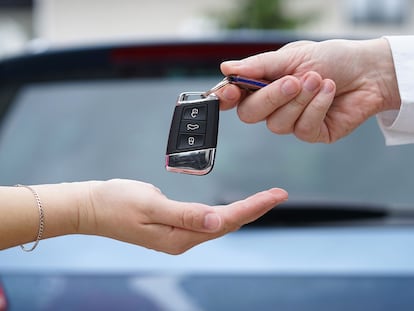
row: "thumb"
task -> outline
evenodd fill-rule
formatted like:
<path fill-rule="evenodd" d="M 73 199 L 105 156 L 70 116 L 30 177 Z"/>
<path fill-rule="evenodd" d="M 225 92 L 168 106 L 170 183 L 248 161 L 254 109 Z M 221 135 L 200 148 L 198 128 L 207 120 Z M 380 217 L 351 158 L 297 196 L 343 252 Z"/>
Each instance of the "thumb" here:
<path fill-rule="evenodd" d="M 152 222 L 179 228 L 198 232 L 213 233 L 221 230 L 223 223 L 222 217 L 218 214 L 216 209 L 207 205 L 199 203 L 193 203 L 176 201 L 165 198 L 162 202 L 158 202 L 157 206 L 153 210 L 151 217 Z"/>
<path fill-rule="evenodd" d="M 273 81 L 285 75 L 292 74 L 288 71 L 289 61 L 289 55 L 283 49 L 281 50 L 258 54 L 239 60 L 232 60 L 221 63 L 220 68 L 222 72 L 225 76 L 230 75 L 240 75 L 255 79 L 261 79 Z"/>

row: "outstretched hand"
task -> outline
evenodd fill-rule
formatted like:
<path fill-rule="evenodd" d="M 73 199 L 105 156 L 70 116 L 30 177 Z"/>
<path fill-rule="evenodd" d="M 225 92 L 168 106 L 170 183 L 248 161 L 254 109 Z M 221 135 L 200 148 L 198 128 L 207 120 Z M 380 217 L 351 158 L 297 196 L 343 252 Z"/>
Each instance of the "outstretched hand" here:
<path fill-rule="evenodd" d="M 400 101 L 391 52 L 386 39 L 382 39 L 356 41 L 346 40 L 329 40 L 320 42 L 300 41 L 289 44 L 276 51 L 260 54 L 237 61 L 222 62 L 221 69 L 224 75 L 239 75 L 251 78 L 272 81 L 268 86 L 253 93 L 248 93 L 231 84 L 215 93 L 221 98 L 221 109 L 229 109 L 237 106 L 237 111 L 241 120 L 248 123 L 254 123 L 265 120 L 269 129 L 276 134 L 295 134 L 299 139 L 309 142 L 332 143 L 347 135 L 371 116 L 379 112 L 391 109 L 399 109 Z"/>
<path fill-rule="evenodd" d="M 238 201 L 226 206 L 209 206 L 204 204 L 173 201 L 162 194 L 160 190 L 150 184 L 137 181 L 116 179 L 104 182 L 93 182 L 90 187 L 91 199 L 87 213 L 95 217 L 83 217 L 87 222 L 80 223 L 80 229 L 83 233 L 100 235 L 135 244 L 172 254 L 179 254 L 200 243 L 222 236 L 227 233 L 237 230 L 242 226 L 255 220 L 263 215 L 277 205 L 287 200 L 287 192 L 281 189 L 275 188 L 255 194 L 244 200 Z"/>
<path fill-rule="evenodd" d="M 39 230 L 39 205 L 44 212 L 44 226 L 40 237 L 44 239 L 71 234 L 97 235 L 107 237 L 172 254 L 182 253 L 196 245 L 236 230 L 260 217 L 277 205 L 287 200 L 288 196 L 287 192 L 281 189 L 275 188 L 255 194 L 243 200 L 224 206 L 209 206 L 204 204 L 181 202 L 169 199 L 157 188 L 150 184 L 134 180 L 115 179 L 107 181 L 93 181 L 37 185 L 31 187 L 39 197 L 39 201 L 34 200 L 34 194 L 24 187 L 0 187 L 0 197 L 3 203 L 0 207 L 0 214 L 3 215 L 0 228 L 0 250 L 35 241 Z"/>

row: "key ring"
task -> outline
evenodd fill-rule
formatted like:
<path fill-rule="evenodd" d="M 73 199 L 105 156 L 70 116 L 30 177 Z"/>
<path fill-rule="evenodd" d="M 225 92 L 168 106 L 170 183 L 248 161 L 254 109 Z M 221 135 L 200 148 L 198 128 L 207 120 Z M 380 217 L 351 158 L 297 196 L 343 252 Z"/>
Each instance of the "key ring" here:
<path fill-rule="evenodd" d="M 268 85 L 270 83 L 269 82 L 261 80 L 257 80 L 244 77 L 236 75 L 231 75 L 227 76 L 217 84 L 214 86 L 209 90 L 204 93 L 205 98 L 228 84 L 233 84 L 238 86 L 243 89 L 245 89 L 249 91 L 254 91 L 264 87 Z"/>

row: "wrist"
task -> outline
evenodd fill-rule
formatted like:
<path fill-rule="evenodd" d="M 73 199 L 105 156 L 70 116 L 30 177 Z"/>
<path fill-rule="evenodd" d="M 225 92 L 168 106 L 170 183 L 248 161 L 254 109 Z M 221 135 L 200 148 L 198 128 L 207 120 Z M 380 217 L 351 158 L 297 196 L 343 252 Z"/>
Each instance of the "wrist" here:
<path fill-rule="evenodd" d="M 75 234 L 98 235 L 98 224 L 94 200 L 94 190 L 97 186 L 97 185 L 103 183 L 100 181 L 87 181 L 85 182 L 79 182 L 73 185 L 77 188 L 73 194 L 75 199 L 74 206 L 72 206 L 71 217 L 72 215 L 72 226 Z"/>
<path fill-rule="evenodd" d="M 401 101 L 399 92 L 398 85 L 394 63 L 390 46 L 388 42 L 385 38 L 377 38 L 379 39 L 367 40 L 369 51 L 365 54 L 370 58 L 371 70 L 372 74 L 371 78 L 376 80 L 382 101 L 378 112 L 382 112 L 382 111 L 399 109 Z"/>
<path fill-rule="evenodd" d="M 64 235 L 73 234 L 92 234 L 90 229 L 93 222 L 94 215 L 90 215 L 90 205 L 89 192 L 90 182 L 75 182 L 71 183 L 49 184 L 34 186 L 43 202 L 45 209 L 45 228 L 44 237 L 47 238 Z"/>
<path fill-rule="evenodd" d="M 110 185 L 111 181 L 107 181 L 89 181 L 83 183 L 81 191 L 78 192 L 82 195 L 78 198 L 77 217 L 77 233 L 82 234 L 105 236 L 110 236 L 106 225 L 112 220 L 114 215 L 111 214 L 111 208 L 106 207 L 112 207 L 118 203 L 112 201 L 109 194 L 111 189 Z"/>

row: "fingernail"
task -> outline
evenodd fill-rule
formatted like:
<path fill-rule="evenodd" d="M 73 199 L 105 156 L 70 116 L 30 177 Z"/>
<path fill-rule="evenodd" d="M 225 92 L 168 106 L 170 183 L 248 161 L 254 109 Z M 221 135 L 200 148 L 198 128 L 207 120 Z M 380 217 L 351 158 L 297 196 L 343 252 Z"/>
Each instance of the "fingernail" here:
<path fill-rule="evenodd" d="M 324 93 L 328 93 L 326 94 L 333 92 L 335 89 L 335 83 L 333 81 L 327 80 L 329 81 L 324 81 L 322 88 L 322 90 L 320 90 Z"/>
<path fill-rule="evenodd" d="M 275 195 L 277 195 L 284 198 L 284 200 L 285 202 L 288 198 L 288 192 L 286 190 L 279 188 L 272 188 L 274 189 L 270 189 L 270 192 Z"/>
<path fill-rule="evenodd" d="M 292 81 L 293 80 L 288 79 L 282 83 L 281 89 L 284 95 L 289 96 L 296 94 L 298 92 L 298 88 L 297 84 Z"/>
<path fill-rule="evenodd" d="M 272 188 L 270 189 L 269 190 L 269 191 L 275 194 L 277 194 L 281 193 L 285 195 L 289 194 L 288 193 L 285 189 L 279 188 Z"/>
<path fill-rule="evenodd" d="M 221 220 L 219 216 L 218 215 L 213 213 L 210 213 L 206 215 L 204 219 L 204 228 L 210 231 L 214 231 L 218 230 L 221 224 Z"/>
<path fill-rule="evenodd" d="M 320 80 L 314 77 L 310 76 L 308 76 L 305 80 L 303 86 L 307 91 L 312 92 L 313 92 L 320 87 Z"/>
<path fill-rule="evenodd" d="M 237 67 L 242 65 L 242 61 L 240 60 L 233 60 L 229 61 L 225 61 L 222 63 L 228 65 L 226 66 Z"/>

